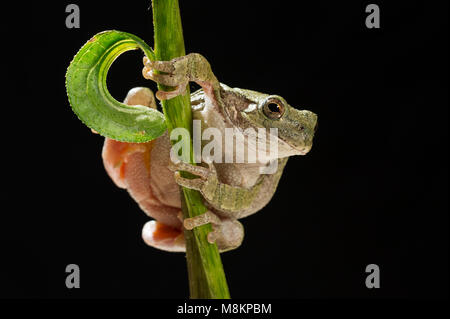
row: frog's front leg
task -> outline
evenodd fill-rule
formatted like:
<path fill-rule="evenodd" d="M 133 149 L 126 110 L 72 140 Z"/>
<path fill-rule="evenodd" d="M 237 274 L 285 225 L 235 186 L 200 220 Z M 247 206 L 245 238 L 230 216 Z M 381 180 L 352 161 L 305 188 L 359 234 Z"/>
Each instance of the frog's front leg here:
<path fill-rule="evenodd" d="M 208 204 L 226 216 L 233 219 L 238 219 L 249 215 L 258 211 L 268 203 L 272 197 L 276 189 L 283 170 L 288 158 L 278 159 L 278 170 L 273 174 L 265 174 L 261 175 L 253 186 L 249 187 L 244 187 L 234 186 L 220 182 L 215 167 L 213 163 L 208 164 L 209 168 L 197 166 L 182 162 L 177 164 L 169 163 L 169 169 L 175 172 L 174 177 L 177 184 L 192 189 L 200 191 Z M 188 179 L 180 176 L 180 171 L 187 171 L 199 177 L 200 178 Z"/>
<path fill-rule="evenodd" d="M 144 57 L 144 61 L 143 76 L 163 85 L 175 87 L 175 90 L 171 91 L 159 91 L 156 93 L 156 97 L 161 100 L 166 100 L 185 93 L 188 82 L 191 81 L 195 82 L 201 86 L 207 95 L 214 95 L 220 88 L 219 82 L 212 71 L 209 62 L 203 56 L 197 53 L 192 53 L 187 55 L 167 61 L 151 61 L 146 57 Z M 156 70 L 160 73 L 155 73 Z"/>

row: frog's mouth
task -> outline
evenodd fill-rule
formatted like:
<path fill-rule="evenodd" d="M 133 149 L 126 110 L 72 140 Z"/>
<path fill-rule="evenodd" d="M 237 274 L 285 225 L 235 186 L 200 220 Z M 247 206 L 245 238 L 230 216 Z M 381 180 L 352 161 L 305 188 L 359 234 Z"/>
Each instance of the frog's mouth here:
<path fill-rule="evenodd" d="M 279 156 L 280 158 L 283 157 L 295 155 L 305 155 L 311 150 L 312 144 L 310 145 L 301 144 L 297 145 L 288 142 L 280 138 L 278 142 L 278 151 L 280 155 L 282 154 L 283 156 Z"/>
<path fill-rule="evenodd" d="M 280 153 L 289 154 L 286 156 L 297 155 L 305 155 L 311 150 L 314 132 L 307 131 L 307 128 L 302 128 L 302 130 L 297 130 L 290 128 L 292 129 L 278 129 L 278 137 L 277 135 L 278 143 L 278 149 Z"/>
<path fill-rule="evenodd" d="M 311 147 L 305 147 L 298 150 L 298 155 L 306 155 L 311 149 Z"/>

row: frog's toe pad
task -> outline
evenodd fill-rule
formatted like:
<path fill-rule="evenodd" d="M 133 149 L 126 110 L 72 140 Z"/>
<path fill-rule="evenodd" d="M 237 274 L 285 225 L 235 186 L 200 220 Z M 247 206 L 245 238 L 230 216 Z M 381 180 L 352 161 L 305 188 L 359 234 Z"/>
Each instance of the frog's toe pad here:
<path fill-rule="evenodd" d="M 156 92 L 156 97 L 160 100 L 168 100 L 180 95 L 183 95 L 186 91 L 186 83 L 185 83 L 175 86 L 175 89 L 171 91 L 166 91 L 160 90 Z"/>
<path fill-rule="evenodd" d="M 196 190 L 201 191 L 202 188 L 205 182 L 205 181 L 200 178 L 192 179 L 185 178 L 181 177 L 180 172 L 178 172 L 178 171 L 174 173 L 174 178 L 176 183 L 179 185 L 187 188 Z"/>
<path fill-rule="evenodd" d="M 171 252 L 185 252 L 185 243 L 184 234 L 182 230 L 168 226 L 160 222 L 153 220 L 146 222 L 143 228 L 142 233 L 142 237 L 146 244 L 155 248 Z"/>
<path fill-rule="evenodd" d="M 175 71 L 175 67 L 173 62 L 171 61 L 151 61 L 148 57 L 144 56 L 143 61 L 144 66 L 148 68 L 153 68 L 159 71 L 168 73 L 172 73 Z"/>
<path fill-rule="evenodd" d="M 239 221 L 230 219 L 223 219 L 220 225 L 212 224 L 213 231 L 208 234 L 207 240 L 211 243 L 215 242 L 217 245 L 220 252 L 224 252 L 238 248 L 242 243 L 244 236 L 244 229 L 242 225 Z"/>

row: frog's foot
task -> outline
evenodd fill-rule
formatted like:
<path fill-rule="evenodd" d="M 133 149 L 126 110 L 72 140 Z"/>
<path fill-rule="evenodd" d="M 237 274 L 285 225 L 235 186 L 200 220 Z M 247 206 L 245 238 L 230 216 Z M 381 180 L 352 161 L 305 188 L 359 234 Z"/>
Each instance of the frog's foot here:
<path fill-rule="evenodd" d="M 193 53 L 187 55 L 173 59 L 169 61 L 151 61 L 146 57 L 143 58 L 144 67 L 142 71 L 144 78 L 149 79 L 166 86 L 175 87 L 175 89 L 171 91 L 159 91 L 156 93 L 156 97 L 161 100 L 171 99 L 172 98 L 185 93 L 188 82 L 193 81 L 201 85 L 206 94 L 212 94 L 213 90 L 219 88 L 219 82 L 212 72 L 209 63 L 201 54 Z"/>
<path fill-rule="evenodd" d="M 184 219 L 183 224 L 186 229 L 191 230 L 195 228 L 206 224 L 211 223 L 213 230 L 208 234 L 207 239 L 210 244 L 216 243 L 220 252 L 222 252 L 234 249 L 240 246 L 243 240 L 244 232 L 242 224 L 238 221 L 233 219 L 227 218 L 222 219 L 209 210 L 203 214 L 190 218 Z"/>
<path fill-rule="evenodd" d="M 171 252 L 185 252 L 185 243 L 184 234 L 182 230 L 177 228 L 172 227 L 160 222 L 153 220 L 146 222 L 143 228 L 142 233 L 142 237 L 146 244 L 155 248 Z"/>
<path fill-rule="evenodd" d="M 203 214 L 190 218 L 184 219 L 183 224 L 186 229 L 191 230 L 195 228 L 196 227 L 204 225 L 210 223 L 214 225 L 220 225 L 221 221 L 219 217 L 211 211 L 208 211 Z M 208 240 L 211 244 L 212 243 L 216 240 L 214 240 L 214 234 L 213 236 L 211 232 L 208 236 Z"/>
<path fill-rule="evenodd" d="M 186 73 L 186 68 L 179 65 L 179 63 L 177 68 L 174 60 L 170 61 L 151 61 L 146 57 L 144 57 L 144 63 L 143 74 L 144 78 L 152 80 L 160 84 L 168 86 L 175 87 L 175 89 L 171 91 L 161 91 L 161 90 L 156 93 L 156 97 L 160 100 L 165 100 L 170 99 L 179 95 L 183 95 L 186 91 L 186 87 L 189 81 L 189 79 Z M 155 74 L 155 71 L 160 72 Z"/>
<path fill-rule="evenodd" d="M 177 184 L 184 187 L 192 189 L 197 190 L 203 193 L 208 184 L 214 187 L 218 182 L 216 169 L 212 163 L 208 163 L 209 169 L 201 166 L 194 165 L 180 161 L 179 163 L 170 162 L 168 168 L 175 172 L 174 177 Z M 190 173 L 199 177 L 200 178 L 190 179 L 181 177 L 180 171 L 185 171 Z"/>

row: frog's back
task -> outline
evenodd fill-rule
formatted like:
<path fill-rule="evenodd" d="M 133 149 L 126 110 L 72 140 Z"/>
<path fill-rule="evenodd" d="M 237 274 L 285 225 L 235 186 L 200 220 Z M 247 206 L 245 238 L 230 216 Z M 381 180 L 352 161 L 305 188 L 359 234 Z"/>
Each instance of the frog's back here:
<path fill-rule="evenodd" d="M 224 104 L 225 105 L 240 104 L 257 103 L 262 100 L 266 98 L 269 94 L 265 94 L 255 91 L 237 88 L 232 88 L 226 85 L 227 84 L 220 83 L 220 92 L 221 98 Z M 191 103 L 193 111 L 200 109 L 204 106 L 205 98 L 205 94 L 202 88 L 192 93 L 191 94 Z"/>

